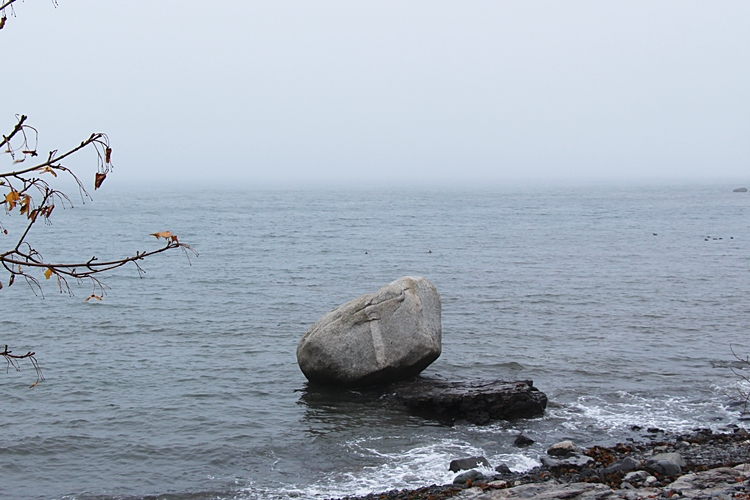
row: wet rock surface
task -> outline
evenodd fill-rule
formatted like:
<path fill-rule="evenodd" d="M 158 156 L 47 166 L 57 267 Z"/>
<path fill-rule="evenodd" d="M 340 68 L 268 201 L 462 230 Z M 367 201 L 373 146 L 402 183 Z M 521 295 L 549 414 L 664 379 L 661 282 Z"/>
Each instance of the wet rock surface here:
<path fill-rule="evenodd" d="M 449 467 L 449 471 L 456 472 L 464 470 L 470 470 L 480 466 L 490 468 L 491 466 L 485 457 L 481 456 L 477 456 L 461 459 L 451 460 Z"/>
<path fill-rule="evenodd" d="M 425 377 L 392 386 L 396 399 L 417 415 L 449 423 L 459 420 L 481 425 L 497 420 L 509 420 L 521 418 L 531 418 L 543 415 L 547 402 L 547 396 L 534 387 L 532 381 L 503 381 L 499 380 L 481 381 L 465 381 L 453 382 L 434 377 Z"/>
<path fill-rule="evenodd" d="M 704 429 L 677 435 L 666 435 L 660 432 L 660 439 L 639 443 L 622 443 L 611 447 L 595 446 L 588 448 L 573 446 L 578 449 L 565 456 L 545 456 L 545 460 L 554 460 L 551 466 L 543 465 L 524 473 L 508 473 L 507 468 L 491 477 L 479 473 L 465 476 L 460 484 L 427 487 L 415 490 L 392 491 L 347 499 L 372 500 L 438 500 L 452 497 L 467 500 L 488 500 L 520 498 L 546 499 L 607 500 L 621 499 L 636 500 L 649 498 L 666 499 L 688 498 L 701 500 L 718 499 L 750 499 L 750 434 L 745 429 L 735 428 L 733 432 L 717 433 Z M 674 475 L 663 474 L 649 468 L 646 464 L 668 462 L 680 468 L 680 472 Z M 586 457 L 585 463 L 578 464 L 580 457 Z M 571 458 L 575 459 L 575 464 L 564 463 Z"/>

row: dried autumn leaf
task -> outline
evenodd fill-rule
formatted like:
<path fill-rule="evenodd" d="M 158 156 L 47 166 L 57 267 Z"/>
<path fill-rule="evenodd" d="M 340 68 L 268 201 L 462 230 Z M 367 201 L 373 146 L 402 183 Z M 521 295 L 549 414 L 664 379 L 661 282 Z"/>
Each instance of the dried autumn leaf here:
<path fill-rule="evenodd" d="M 44 273 L 45 278 L 46 278 L 48 281 L 53 273 L 51 268 L 47 268 Z"/>
<path fill-rule="evenodd" d="M 85 302 L 87 302 L 91 299 L 95 299 L 101 301 L 103 297 L 93 294 L 89 296 L 85 299 Z"/>
<path fill-rule="evenodd" d="M 29 214 L 29 212 L 31 204 L 31 197 L 28 195 L 24 195 L 21 201 L 20 206 L 20 213 L 23 214 Z"/>
<path fill-rule="evenodd" d="M 111 162 L 111 158 L 112 150 L 109 146 L 105 150 L 105 163 L 109 164 Z"/>
<path fill-rule="evenodd" d="M 13 164 L 17 164 L 25 161 L 26 158 L 24 157 L 25 158 L 20 158 L 13 161 Z"/>
<path fill-rule="evenodd" d="M 1 30 L 4 26 L 6 22 L 7 17 L 0 17 L 0 28 Z"/>
<path fill-rule="evenodd" d="M 170 241 L 174 243 L 178 243 L 178 239 L 176 235 L 174 235 L 169 231 L 161 231 L 163 232 L 151 233 L 150 235 L 154 236 L 158 239 L 163 238 Z"/>
<path fill-rule="evenodd" d="M 95 190 L 98 189 L 106 178 L 106 174 L 104 173 L 96 173 L 95 176 L 95 182 L 94 187 L 95 185 Z"/>
<path fill-rule="evenodd" d="M 15 190 L 11 190 L 7 195 L 6 193 L 5 199 L 8 205 L 8 209 L 9 211 L 13 209 L 16 205 L 20 198 L 20 194 L 16 191 Z"/>
<path fill-rule="evenodd" d="M 43 173 L 49 173 L 53 175 L 55 177 L 57 177 L 57 173 L 51 167 L 47 166 L 39 170 Z"/>

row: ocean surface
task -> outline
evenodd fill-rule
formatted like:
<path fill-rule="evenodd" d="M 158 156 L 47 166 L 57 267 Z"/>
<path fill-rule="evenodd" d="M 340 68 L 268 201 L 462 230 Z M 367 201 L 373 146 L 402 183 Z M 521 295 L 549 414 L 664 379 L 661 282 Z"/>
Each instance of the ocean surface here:
<path fill-rule="evenodd" d="M 642 438 L 648 426 L 674 431 L 742 425 L 730 345 L 743 356 L 750 351 L 750 195 L 719 185 L 506 188 L 493 190 L 326 190 L 134 192 L 96 192 L 95 201 L 53 213 L 53 225 L 35 227 L 30 240 L 49 261 L 121 256 L 159 246 L 150 233 L 169 229 L 201 254 L 189 259 L 178 250 L 143 261 L 143 278 L 132 265 L 105 276 L 108 292 L 103 301 L 83 301 L 93 291 L 90 283 L 74 284 L 72 298 L 42 277 L 44 298 L 38 297 L 22 280 L 0 290 L 0 341 L 18 353 L 34 350 L 47 380 L 30 390 L 36 376 L 28 363 L 0 375 L 0 497 L 11 499 L 253 499 L 324 498 L 452 482 L 449 460 L 479 453 L 514 470 L 530 469 L 547 446 L 567 437 L 584 446 Z M 365 391 L 322 391 L 308 387 L 296 364 L 295 347 L 309 326 L 331 308 L 407 274 L 426 276 L 442 294 L 443 354 L 425 373 L 452 379 L 492 378 L 529 379 L 550 397 L 550 405 L 543 418 L 478 426 L 460 424 L 448 427 L 387 406 Z M 16 215 L 3 218 L 5 248 L 18 229 Z M 514 448 L 512 441 L 521 430 L 538 442 L 527 449 Z"/>

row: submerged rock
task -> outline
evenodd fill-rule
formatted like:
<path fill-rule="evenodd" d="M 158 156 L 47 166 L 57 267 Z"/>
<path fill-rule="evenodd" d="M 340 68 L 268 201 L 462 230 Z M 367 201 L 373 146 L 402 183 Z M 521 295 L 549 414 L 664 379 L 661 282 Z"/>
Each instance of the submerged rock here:
<path fill-rule="evenodd" d="M 522 433 L 515 438 L 515 439 L 513 444 L 517 447 L 521 447 L 530 446 L 530 445 L 535 443 L 535 441 Z"/>
<path fill-rule="evenodd" d="M 742 187 L 738 188 L 736 188 L 732 191 L 735 192 L 748 192 L 748 188 Z"/>
<path fill-rule="evenodd" d="M 473 469 L 477 467 L 482 467 L 491 468 L 490 464 L 486 458 L 482 456 L 478 456 L 461 459 L 456 459 L 451 461 L 449 466 L 449 470 L 453 472 L 458 472 L 462 470 L 468 470 Z"/>
<path fill-rule="evenodd" d="M 381 288 L 373 294 L 367 294 L 333 309 L 318 320 L 305 334 L 300 341 L 297 350 L 298 364 L 305 376 L 313 383 L 348 387 L 384 384 L 416 376 L 441 355 L 441 302 L 437 289 L 424 277 L 403 277 Z"/>
<path fill-rule="evenodd" d="M 435 377 L 422 377 L 412 381 L 402 382 L 393 386 L 396 398 L 414 412 L 425 417 L 450 423 L 460 420 L 476 424 L 486 424 L 492 421 L 535 417 L 543 415 L 547 402 L 547 396 L 534 387 L 532 381 L 483 381 L 451 382 Z"/>

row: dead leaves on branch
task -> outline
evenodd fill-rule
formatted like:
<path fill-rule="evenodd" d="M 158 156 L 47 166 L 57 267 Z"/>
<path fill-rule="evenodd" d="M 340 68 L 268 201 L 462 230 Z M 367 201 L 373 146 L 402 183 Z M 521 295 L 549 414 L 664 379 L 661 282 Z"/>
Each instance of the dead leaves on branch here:
<path fill-rule="evenodd" d="M 4 351 L 0 351 L 0 356 L 4 357 L 7 363 L 6 372 L 12 367 L 17 371 L 20 371 L 20 366 L 19 361 L 21 360 L 28 359 L 31 363 L 35 370 L 37 375 L 37 379 L 35 383 L 30 386 L 30 388 L 36 387 L 40 382 L 45 380 L 41 370 L 35 357 L 35 352 L 30 351 L 23 355 L 13 355 L 11 351 L 8 349 L 8 345 L 4 345 Z"/>
<path fill-rule="evenodd" d="M 6 211 L 10 212 L 13 210 L 20 199 L 20 194 L 16 191 L 11 188 L 10 192 L 6 194 L 5 198 L 6 204 Z"/>
<path fill-rule="evenodd" d="M 163 231 L 161 232 L 151 233 L 150 235 L 155 237 L 158 239 L 162 238 L 169 241 L 173 243 L 178 243 L 178 239 L 176 235 L 174 235 L 169 231 Z"/>
<path fill-rule="evenodd" d="M 93 257 L 87 261 L 73 264 L 46 262 L 42 257 L 27 241 L 30 231 L 40 216 L 48 223 L 56 204 L 73 206 L 69 197 L 51 185 L 58 178 L 58 174 L 65 174 L 76 182 L 82 199 L 91 198 L 80 179 L 62 163 L 69 157 L 84 148 L 95 149 L 97 160 L 93 189 L 99 189 L 114 167 L 112 163 L 112 150 L 107 135 L 100 133 L 92 134 L 78 145 L 64 152 L 56 150 L 50 151 L 44 160 L 20 169 L 14 166 L 32 163 L 29 159 L 38 157 L 38 130 L 26 124 L 27 116 L 19 115 L 12 131 L 7 135 L 0 135 L 0 160 L 5 153 L 10 156 L 12 168 L 0 173 L 0 190 L 5 189 L 4 193 L 0 192 L 0 205 L 4 204 L 7 215 L 16 210 L 27 219 L 27 224 L 9 251 L 0 252 L 0 263 L 10 275 L 8 286 L 13 284 L 17 276 L 24 278 L 34 292 L 43 295 L 40 272 L 46 281 L 55 276 L 60 291 L 73 295 L 67 280 L 72 279 L 78 282 L 88 279 L 94 287 L 94 291 L 86 300 L 102 300 L 107 288 L 98 278 L 99 274 L 132 263 L 141 277 L 144 273 L 139 262 L 147 257 L 176 248 L 181 248 L 190 262 L 189 252 L 198 255 L 192 248 L 178 240 L 177 236 L 167 230 L 150 234 L 156 238 L 166 240 L 166 244 L 155 250 L 140 252 L 125 258 L 103 261 Z M 0 234 L 9 234 L 0 222 Z"/>
<path fill-rule="evenodd" d="M 97 172 L 95 175 L 95 182 L 94 184 L 95 190 L 99 189 L 99 188 L 103 182 L 106 178 L 106 174 Z"/>
<path fill-rule="evenodd" d="M 67 158 L 85 148 L 93 147 L 97 156 L 97 162 L 94 180 L 94 190 L 98 190 L 114 167 L 112 163 L 112 149 L 105 134 L 95 133 L 75 147 L 63 152 L 51 150 L 44 161 L 30 160 L 38 156 L 38 131 L 25 123 L 28 118 L 24 115 L 17 115 L 17 122 L 8 135 L 0 135 L 0 159 L 9 154 L 11 167 L 6 171 L 0 171 L 0 196 L 0 205 L 5 205 L 6 214 L 11 214 L 17 207 L 20 214 L 26 217 L 26 225 L 8 251 L 0 250 L 0 264 L 10 275 L 7 286 L 12 286 L 18 276 L 24 279 L 35 295 L 43 293 L 41 284 L 38 278 L 40 269 L 46 281 L 56 276 L 59 291 L 73 295 L 68 279 L 80 282 L 87 279 L 95 289 L 84 301 L 102 301 L 108 287 L 98 278 L 99 274 L 121 267 L 132 262 L 141 277 L 144 273 L 139 262 L 148 257 L 176 248 L 181 248 L 190 262 L 188 251 L 198 255 L 191 247 L 178 241 L 177 236 L 168 231 L 152 233 L 157 239 L 164 238 L 167 244 L 157 249 L 114 260 L 102 261 L 94 257 L 87 261 L 73 264 L 45 262 L 42 256 L 26 239 L 40 215 L 48 223 L 56 202 L 73 207 L 69 196 L 51 186 L 60 173 L 67 175 L 76 182 L 83 202 L 91 198 L 80 179 L 70 169 L 63 165 Z M 36 370 L 37 379 L 32 388 L 44 379 L 33 351 L 22 355 L 13 355 L 6 345 L 0 355 L 4 357 L 8 366 L 20 371 L 19 360 L 28 359 Z M 4 26 L 6 19 L 4 8 L 17 0 L 0 0 L 0 30 Z M 0 233 L 8 236 L 8 230 L 0 223 Z M 30 193 L 37 197 L 37 204 Z"/>

